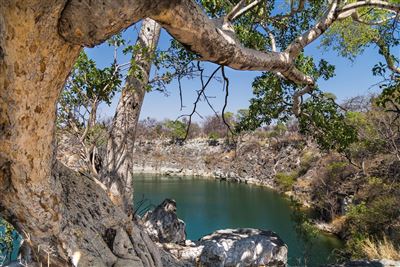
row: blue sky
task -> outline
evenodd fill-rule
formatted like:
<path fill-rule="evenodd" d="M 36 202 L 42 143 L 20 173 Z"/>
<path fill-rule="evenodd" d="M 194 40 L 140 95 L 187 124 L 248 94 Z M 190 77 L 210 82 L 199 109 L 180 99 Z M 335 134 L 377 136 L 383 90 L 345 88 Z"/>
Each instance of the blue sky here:
<path fill-rule="evenodd" d="M 323 58 L 336 66 L 336 76 L 327 81 L 320 81 L 319 85 L 322 90 L 334 93 L 338 98 L 339 102 L 351 97 L 376 91 L 377 89 L 371 89 L 371 86 L 379 82 L 379 78 L 373 76 L 371 69 L 378 62 L 383 60 L 375 47 L 369 48 L 353 62 L 347 59 L 339 57 L 336 52 L 318 49 L 318 40 L 309 46 L 305 50 L 306 55 L 310 55 L 317 59 Z M 193 103 L 196 97 L 195 90 L 200 88 L 200 82 L 198 78 L 193 80 L 183 80 L 182 85 L 184 110 L 180 110 L 180 103 L 177 82 L 172 82 L 167 88 L 168 96 L 157 91 L 147 93 L 143 106 L 141 114 L 142 119 L 148 117 L 155 118 L 159 120 L 168 119 L 175 119 L 180 115 L 190 113 L 193 107 Z M 249 100 L 252 96 L 251 84 L 254 78 L 261 73 L 257 72 L 243 71 L 237 71 L 227 68 L 226 73 L 230 80 L 230 92 L 227 111 L 235 112 L 240 109 L 249 107 Z M 94 48 L 86 49 L 88 55 L 96 61 L 99 67 L 103 67 L 107 66 L 112 62 L 113 56 L 113 49 L 106 44 L 102 44 Z M 211 83 L 206 92 L 215 109 L 220 112 L 224 103 L 224 94 L 221 83 L 215 81 Z M 102 105 L 99 112 L 100 118 L 104 118 L 113 116 L 119 97 L 118 93 L 112 102 L 111 106 Z M 123 33 L 124 37 L 134 42 L 137 36 L 137 32 L 140 26 L 138 23 Z M 198 112 L 203 116 L 213 115 L 213 111 L 208 106 L 205 102 L 201 102 L 198 107 Z M 168 48 L 170 37 L 165 31 L 162 31 L 159 48 Z M 205 63 L 206 72 L 210 73 L 218 66 L 211 63 Z M 118 57 L 120 63 L 129 62 L 129 56 L 126 56 L 119 52 Z M 199 121 L 202 119 L 197 116 L 195 120 Z"/>

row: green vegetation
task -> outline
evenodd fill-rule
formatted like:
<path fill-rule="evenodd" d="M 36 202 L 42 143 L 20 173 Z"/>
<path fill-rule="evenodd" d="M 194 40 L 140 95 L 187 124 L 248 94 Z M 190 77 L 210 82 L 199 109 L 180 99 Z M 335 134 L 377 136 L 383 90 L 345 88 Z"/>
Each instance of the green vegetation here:
<path fill-rule="evenodd" d="M 280 172 L 275 175 L 275 180 L 277 183 L 279 188 L 284 191 L 290 191 L 298 176 L 298 174 L 297 172 L 285 173 Z"/>
<path fill-rule="evenodd" d="M 301 204 L 292 199 L 290 204 L 292 209 L 291 219 L 295 222 L 295 230 L 303 242 L 302 241 L 303 250 L 302 248 L 303 253 L 302 258 L 298 259 L 298 264 L 302 266 L 307 266 L 309 258 L 313 248 L 315 239 L 318 237 L 319 230 L 315 227 L 308 214 L 306 213 Z"/>
<path fill-rule="evenodd" d="M 313 151 L 309 151 L 305 150 L 301 156 L 300 161 L 300 165 L 299 176 L 301 176 L 305 174 L 311 167 L 314 161 L 315 162 L 317 159 L 317 155 L 314 154 L 317 152 Z"/>
<path fill-rule="evenodd" d="M 173 140 L 175 141 L 182 140 L 185 138 L 186 132 L 186 128 L 187 128 L 186 124 L 178 120 L 174 121 L 169 120 L 165 122 L 165 126 L 169 134 L 169 137 Z"/>

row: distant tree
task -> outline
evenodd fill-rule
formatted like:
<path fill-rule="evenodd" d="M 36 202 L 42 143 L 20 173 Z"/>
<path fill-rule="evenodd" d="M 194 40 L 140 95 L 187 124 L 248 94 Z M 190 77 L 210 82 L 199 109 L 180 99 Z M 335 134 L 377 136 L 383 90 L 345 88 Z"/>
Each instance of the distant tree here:
<path fill-rule="evenodd" d="M 184 139 L 186 135 L 187 124 L 181 121 L 177 120 L 173 121 L 172 120 L 168 120 L 164 122 L 164 127 L 166 128 L 168 136 L 175 142 L 180 141 Z"/>
<path fill-rule="evenodd" d="M 121 82 L 121 75 L 119 67 L 115 61 L 108 67 L 101 69 L 97 67 L 95 62 L 91 59 L 82 51 L 79 56 L 64 87 L 58 102 L 57 115 L 58 126 L 62 129 L 70 132 L 76 137 L 84 152 L 84 159 L 88 169 L 96 176 L 98 171 L 96 168 L 95 163 L 97 140 L 102 136 L 100 131 L 101 125 L 96 125 L 97 121 L 97 111 L 100 104 L 104 103 L 110 106 L 112 98 L 119 89 Z"/>
<path fill-rule="evenodd" d="M 214 139 L 222 138 L 226 138 L 228 136 L 229 132 L 228 125 L 233 125 L 233 120 L 234 118 L 233 113 L 227 113 L 225 117 L 228 124 L 227 126 L 223 121 L 221 117 L 214 116 L 210 116 L 206 117 L 203 123 L 203 131 L 206 137 L 211 137 Z"/>

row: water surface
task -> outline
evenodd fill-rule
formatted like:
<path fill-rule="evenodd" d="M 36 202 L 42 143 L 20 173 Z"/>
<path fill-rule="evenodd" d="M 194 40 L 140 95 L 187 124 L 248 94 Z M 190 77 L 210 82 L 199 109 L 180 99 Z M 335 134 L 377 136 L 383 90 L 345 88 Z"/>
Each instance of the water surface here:
<path fill-rule="evenodd" d="M 185 221 L 188 239 L 195 240 L 218 229 L 247 227 L 271 230 L 278 234 L 289 247 L 289 266 L 304 266 L 303 262 L 299 263 L 304 251 L 304 244 L 298 236 L 295 230 L 290 203 L 286 198 L 270 189 L 258 186 L 230 183 L 207 179 L 191 178 L 144 176 L 135 176 L 134 182 L 135 194 L 135 202 L 141 200 L 143 196 L 156 206 L 166 198 L 176 199 L 178 216 Z M 327 235 L 321 234 L 314 240 L 307 266 L 315 266 L 334 261 L 330 255 L 334 249 L 342 247 L 342 243 L 337 238 Z"/>

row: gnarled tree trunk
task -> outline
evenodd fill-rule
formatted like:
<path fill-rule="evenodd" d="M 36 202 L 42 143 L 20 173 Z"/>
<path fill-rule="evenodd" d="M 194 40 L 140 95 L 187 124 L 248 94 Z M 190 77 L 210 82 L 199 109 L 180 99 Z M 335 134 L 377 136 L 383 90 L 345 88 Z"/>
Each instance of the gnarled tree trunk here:
<path fill-rule="evenodd" d="M 80 46 L 68 44 L 60 37 L 57 31 L 58 19 L 65 4 L 64 0 L 50 1 L 11 1 L 6 0 L 0 2 L 0 161 L 0 213 L 18 229 L 20 233 L 30 236 L 32 244 L 41 246 L 45 250 L 51 247 L 61 247 L 58 238 L 61 230 L 62 212 L 62 204 L 60 198 L 61 184 L 51 176 L 54 148 L 54 135 L 57 98 L 65 80 L 80 50 Z M 66 250 L 60 250 L 58 254 L 60 260 L 67 260 Z"/>
<path fill-rule="evenodd" d="M 141 109 L 149 79 L 149 75 L 153 56 L 158 43 L 161 28 L 159 24 L 150 19 L 144 19 L 141 28 L 136 45 L 139 46 L 139 52 L 133 56 L 133 61 L 138 71 L 132 71 L 127 77 L 125 86 L 122 91 L 121 95 L 109 134 L 105 168 L 102 179 L 109 189 L 114 202 L 122 205 L 125 211 L 129 214 L 133 211 L 133 199 L 132 172 L 133 160 L 132 156 L 134 145 L 137 125 Z"/>
<path fill-rule="evenodd" d="M 114 206 L 106 194 L 91 178 L 78 175 L 54 161 L 56 105 L 59 94 L 77 56 L 82 47 L 66 42 L 58 33 L 57 27 L 61 13 L 67 1 L 63 0 L 18 1 L 12 0 L 1 0 L 0 5 L 0 215 L 14 225 L 26 240 L 25 259 L 30 262 L 39 262 L 56 266 L 157 266 L 162 266 L 161 253 L 150 240 L 126 215 L 120 208 Z"/>

